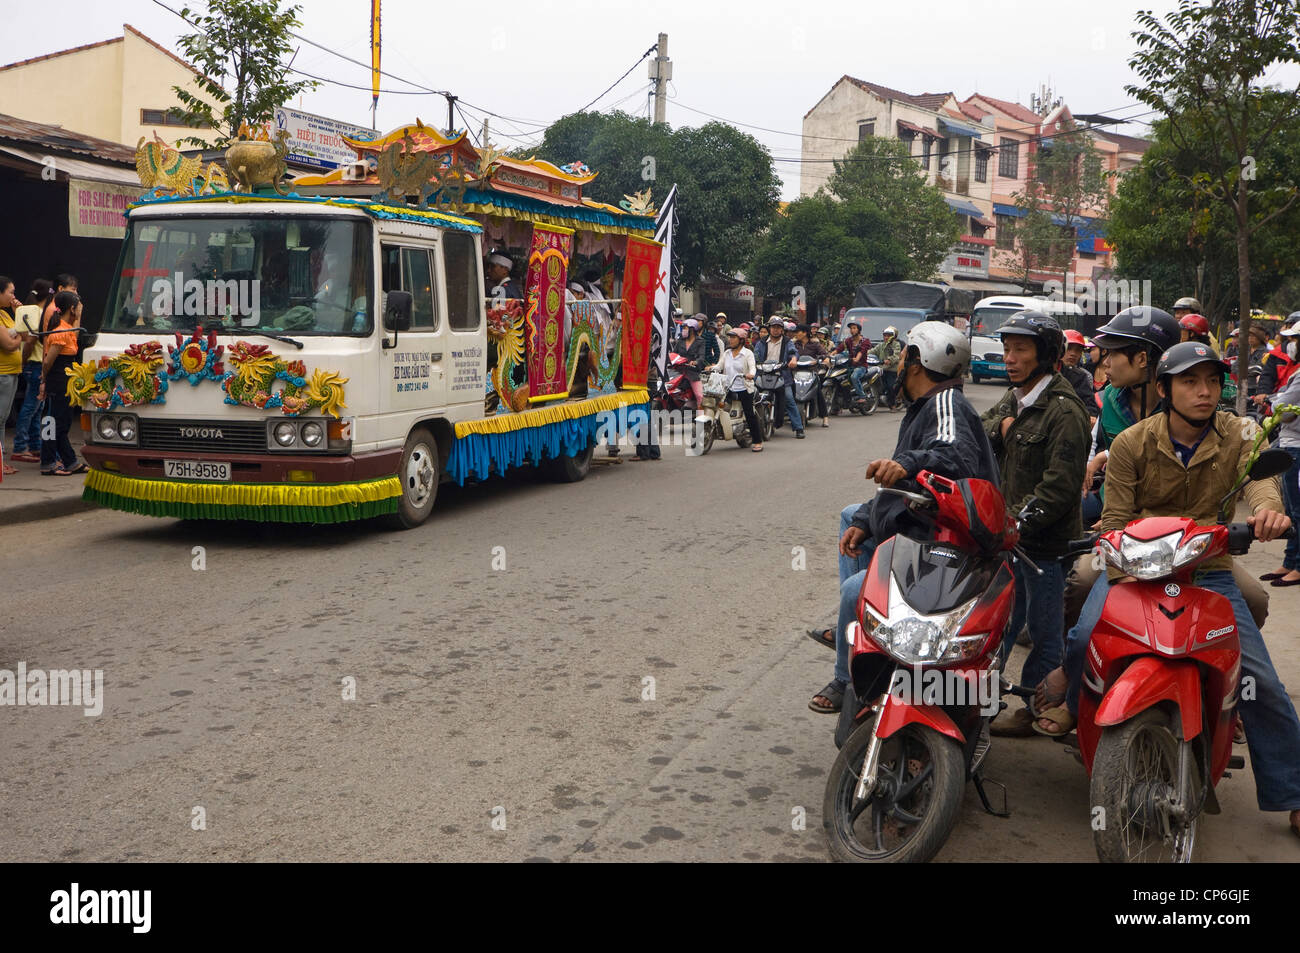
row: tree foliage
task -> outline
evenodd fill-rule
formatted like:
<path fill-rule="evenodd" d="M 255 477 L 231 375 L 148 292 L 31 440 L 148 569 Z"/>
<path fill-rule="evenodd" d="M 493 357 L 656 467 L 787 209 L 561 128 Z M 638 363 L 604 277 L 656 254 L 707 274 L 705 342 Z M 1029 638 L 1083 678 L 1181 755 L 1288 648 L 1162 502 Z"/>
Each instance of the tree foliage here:
<path fill-rule="evenodd" d="M 786 298 L 802 287 L 809 301 L 835 306 L 851 304 L 857 284 L 894 280 L 930 280 L 961 233 L 960 223 L 938 189 L 926 183 L 920 165 L 908 155 L 907 146 L 894 140 L 871 138 L 859 143 L 844 159 L 835 161 L 835 171 L 824 189 L 813 196 L 795 200 L 775 222 L 749 265 L 748 276 L 764 295 Z"/>
<path fill-rule="evenodd" d="M 1212 324 L 1220 328 L 1237 312 L 1239 295 L 1233 210 L 1192 185 L 1192 177 L 1213 162 L 1205 153 L 1210 149 L 1208 138 L 1198 138 L 1199 152 L 1181 149 L 1172 137 L 1167 119 L 1153 124 L 1152 144 L 1140 163 L 1120 180 L 1112 201 L 1108 242 L 1114 247 L 1119 273 L 1151 282 L 1153 302 L 1167 309 L 1179 296 L 1196 294 Z M 1279 217 L 1276 226 L 1255 231 L 1250 237 L 1252 299 L 1263 300 L 1283 290 L 1288 276 L 1300 273 L 1300 206 L 1294 206 Z M 1259 158 L 1257 186 L 1264 190 L 1300 180 L 1300 127 L 1280 128 Z M 1294 310 L 1288 298 L 1268 301 L 1268 308 Z"/>
<path fill-rule="evenodd" d="M 1251 293 L 1251 237 L 1276 222 L 1300 197 L 1295 182 L 1262 189 L 1255 182 L 1259 158 L 1276 132 L 1300 120 L 1300 85 L 1282 92 L 1270 103 L 1263 80 L 1279 66 L 1300 64 L 1300 5 L 1293 0 L 1214 0 L 1206 4 L 1181 0 L 1177 9 L 1162 19 L 1147 11 L 1139 12 L 1133 37 L 1139 49 L 1128 63 L 1143 82 L 1126 87 L 1127 92 L 1167 117 L 1171 141 L 1182 152 L 1199 155 L 1202 138 L 1210 145 L 1203 165 L 1187 177 L 1191 187 L 1209 200 L 1223 204 L 1232 214 L 1238 277 L 1238 311 L 1243 339 L 1249 328 Z M 1242 349 L 1238 363 L 1238 379 L 1247 377 L 1246 348 Z M 1244 410 L 1244 389 L 1238 400 L 1238 410 Z"/>
<path fill-rule="evenodd" d="M 218 133 L 215 145 L 221 148 L 234 139 L 242 122 L 251 126 L 268 121 L 276 109 L 319 84 L 313 80 L 288 81 L 288 61 L 292 48 L 292 32 L 299 24 L 300 5 L 280 11 L 278 0 L 208 0 L 206 13 L 184 7 L 180 14 L 199 31 L 180 37 L 178 44 L 186 59 L 201 75 L 199 89 L 218 104 L 219 112 L 209 102 L 182 86 L 172 87 L 181 105 L 172 109 L 173 114 L 191 128 L 214 128 Z M 189 137 L 181 143 L 201 147 L 208 144 L 203 138 Z"/>
<path fill-rule="evenodd" d="M 564 117 L 548 127 L 535 155 L 560 166 L 580 159 L 599 175 L 584 190 L 584 196 L 616 206 L 626 196 L 651 188 L 655 200 L 662 201 L 674 183 L 678 186 L 678 228 L 674 236 L 674 254 L 680 260 L 683 285 L 693 288 L 701 278 L 730 277 L 743 268 L 775 213 L 780 193 L 780 182 L 767 149 L 756 139 L 722 122 L 675 129 L 621 113 L 580 112 Z"/>

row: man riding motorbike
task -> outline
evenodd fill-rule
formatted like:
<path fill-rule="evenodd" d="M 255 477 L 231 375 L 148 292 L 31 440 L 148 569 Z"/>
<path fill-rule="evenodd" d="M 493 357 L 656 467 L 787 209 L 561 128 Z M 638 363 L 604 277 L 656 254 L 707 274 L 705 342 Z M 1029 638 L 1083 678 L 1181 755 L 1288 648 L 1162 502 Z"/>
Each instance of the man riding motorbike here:
<path fill-rule="evenodd" d="M 812 357 L 818 361 L 819 366 L 829 367 L 830 359 L 823 338 L 820 334 L 814 335 L 809 325 L 801 325 L 796 331 L 794 337 L 800 356 Z M 828 428 L 828 411 L 823 390 L 819 383 L 809 410 L 809 421 L 814 416 L 820 416 L 822 428 Z"/>
<path fill-rule="evenodd" d="M 771 362 L 780 363 L 784 387 L 777 391 L 773 422 L 775 429 L 781 426 L 783 412 L 788 414 L 797 439 L 805 438 L 804 425 L 794 396 L 792 370 L 797 361 L 798 351 L 793 341 L 785 335 L 785 320 L 775 315 L 768 320 L 769 336 L 766 341 L 759 341 L 754 348 L 755 359 L 758 365 Z"/>
<path fill-rule="evenodd" d="M 882 366 L 885 392 L 884 399 L 885 405 L 894 408 L 898 403 L 898 381 L 897 366 L 903 348 L 897 338 L 897 331 L 892 325 L 882 331 L 882 341 L 870 350 L 870 354 L 878 358 Z"/>
<path fill-rule="evenodd" d="M 867 358 L 872 350 L 869 340 L 861 335 L 861 323 L 856 319 L 850 319 L 847 324 L 849 335 L 838 344 L 835 349 L 836 353 L 847 351 L 850 356 L 852 368 L 850 380 L 856 398 L 866 401 L 866 394 L 861 382 L 867 374 Z"/>
<path fill-rule="evenodd" d="M 1219 505 L 1249 464 L 1258 427 L 1252 420 L 1216 410 L 1227 366 L 1209 346 L 1187 341 L 1167 350 L 1157 366 L 1157 387 L 1165 401 L 1163 411 L 1125 430 L 1113 443 L 1106 476 L 1106 497 L 1100 531 L 1122 529 L 1133 519 L 1162 516 L 1191 517 L 1204 526 L 1217 522 Z M 1291 830 L 1300 837 L 1300 719 L 1274 668 L 1263 639 L 1230 570 L 1231 557 L 1224 556 L 1204 564 L 1195 584 L 1227 596 L 1233 607 L 1241 649 L 1241 672 L 1253 690 L 1241 692 L 1238 710 L 1245 729 L 1260 810 L 1289 812 Z M 1074 728 L 1088 642 L 1101 615 L 1110 586 L 1131 581 L 1111 566 L 1093 585 L 1076 626 L 1068 634 L 1064 666 L 1050 673 L 1040 685 L 1035 731 L 1057 737 Z M 1275 479 L 1246 483 L 1244 494 L 1254 514 L 1248 519 L 1259 541 L 1275 540 L 1290 528 Z"/>
<path fill-rule="evenodd" d="M 962 382 L 970 357 L 969 341 L 963 333 L 943 322 L 923 321 L 910 330 L 901 369 L 900 392 L 910 404 L 901 422 L 893 458 L 871 460 L 864 476 L 887 488 L 926 469 L 953 479 L 976 477 L 998 484 L 998 468 L 977 414 L 962 394 Z M 833 679 L 811 699 L 809 709 L 819 713 L 839 712 L 849 677 L 846 629 L 855 618 L 857 596 L 877 543 L 899 532 L 920 532 L 923 526 L 913 519 L 901 497 L 879 495 L 864 504 L 845 507 L 840 514 L 839 565 L 840 591 L 839 613 L 836 630 L 810 630 L 809 637 L 837 651 Z"/>
<path fill-rule="evenodd" d="M 1086 342 L 1084 336 L 1074 328 L 1063 331 L 1065 343 L 1065 351 L 1062 358 L 1060 372 L 1072 386 L 1091 417 L 1096 417 L 1098 413 L 1093 375 L 1083 368 L 1081 364 Z"/>
<path fill-rule="evenodd" d="M 1181 342 L 1194 341 L 1211 346 L 1209 322 L 1205 317 L 1196 313 L 1188 313 L 1177 319 L 1182 330 Z"/>

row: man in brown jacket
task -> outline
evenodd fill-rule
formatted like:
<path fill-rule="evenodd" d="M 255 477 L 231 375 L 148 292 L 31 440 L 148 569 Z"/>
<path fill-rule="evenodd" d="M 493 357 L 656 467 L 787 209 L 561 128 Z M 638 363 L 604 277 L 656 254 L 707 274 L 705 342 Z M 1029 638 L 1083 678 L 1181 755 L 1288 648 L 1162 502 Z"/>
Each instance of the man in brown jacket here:
<path fill-rule="evenodd" d="M 1219 504 L 1248 466 L 1258 428 L 1254 421 L 1216 410 L 1227 366 L 1209 346 L 1187 341 L 1164 352 L 1157 369 L 1157 384 L 1167 410 L 1125 429 L 1112 444 L 1105 480 L 1105 504 L 1099 528 L 1104 532 L 1123 528 L 1134 519 L 1157 516 L 1185 516 L 1207 526 L 1217 522 Z M 1246 733 L 1261 811 L 1289 811 L 1292 830 L 1300 837 L 1300 719 L 1272 664 L 1261 635 L 1231 574 L 1231 557 L 1223 556 L 1201 564 L 1195 584 L 1223 595 L 1232 603 L 1240 641 L 1242 677 L 1254 680 L 1254 699 L 1241 698 L 1238 709 Z M 1043 734 L 1060 735 L 1073 727 L 1088 641 L 1101 616 L 1109 586 L 1132 581 L 1112 566 L 1098 578 L 1067 640 L 1064 669 L 1051 673 L 1042 685 L 1044 696 L 1059 695 L 1062 680 L 1067 682 L 1064 707 L 1046 709 L 1034 726 Z M 1275 539 L 1290 529 L 1275 478 L 1245 484 L 1245 497 L 1254 514 L 1248 519 L 1259 541 Z"/>

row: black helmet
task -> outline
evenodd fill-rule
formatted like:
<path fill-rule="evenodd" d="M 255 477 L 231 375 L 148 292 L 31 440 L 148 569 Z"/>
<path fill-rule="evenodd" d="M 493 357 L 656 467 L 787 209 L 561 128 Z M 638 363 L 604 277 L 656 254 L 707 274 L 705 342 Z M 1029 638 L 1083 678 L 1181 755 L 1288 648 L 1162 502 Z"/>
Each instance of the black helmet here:
<path fill-rule="evenodd" d="M 1180 342 L 1181 328 L 1177 320 L 1167 312 L 1153 307 L 1138 306 L 1125 309 L 1114 316 L 1094 334 L 1094 342 L 1103 349 L 1112 350 L 1140 345 L 1158 354 Z"/>
<path fill-rule="evenodd" d="M 1208 345 L 1197 341 L 1189 341 L 1175 345 L 1164 352 L 1157 365 L 1155 377 L 1160 378 L 1181 373 L 1201 363 L 1211 363 L 1217 365 L 1225 374 L 1231 372 L 1228 363 L 1220 358 L 1216 351 Z"/>
<path fill-rule="evenodd" d="M 1061 358 L 1065 350 L 1064 335 L 1057 321 L 1042 312 L 1033 310 L 1024 310 L 1013 315 L 997 329 L 1000 336 L 1005 336 L 1009 334 L 1029 336 L 1035 339 L 1040 367 L 1047 373 L 1054 371 L 1056 362 Z"/>
<path fill-rule="evenodd" d="M 845 327 L 857 327 L 861 332 L 862 324 L 860 320 L 856 318 L 849 318 L 845 323 Z"/>

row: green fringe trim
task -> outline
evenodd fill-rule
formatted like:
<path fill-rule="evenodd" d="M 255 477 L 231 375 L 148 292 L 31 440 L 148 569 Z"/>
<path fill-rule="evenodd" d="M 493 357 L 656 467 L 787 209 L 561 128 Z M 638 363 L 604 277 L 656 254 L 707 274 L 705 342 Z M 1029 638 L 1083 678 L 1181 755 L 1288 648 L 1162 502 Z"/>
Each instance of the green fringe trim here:
<path fill-rule="evenodd" d="M 397 513 L 401 497 L 358 503 L 345 503 L 329 506 L 297 506 L 291 505 L 249 506 L 141 500 L 93 489 L 87 485 L 82 499 L 105 507 L 131 513 L 156 517 L 204 520 L 242 520 L 260 522 L 314 523 L 320 524 L 339 523 Z"/>

